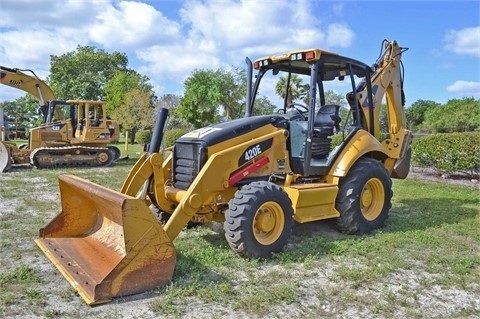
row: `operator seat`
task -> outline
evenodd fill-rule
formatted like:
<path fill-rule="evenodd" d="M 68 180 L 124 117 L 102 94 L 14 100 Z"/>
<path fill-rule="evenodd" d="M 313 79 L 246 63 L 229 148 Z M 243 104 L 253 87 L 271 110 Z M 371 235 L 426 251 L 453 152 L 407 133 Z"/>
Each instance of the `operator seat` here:
<path fill-rule="evenodd" d="M 325 105 L 321 106 L 315 117 L 314 122 L 314 135 L 321 136 L 329 136 L 334 134 L 334 128 L 337 132 L 340 129 L 339 124 L 341 120 L 339 115 L 339 111 L 340 105 Z"/>
<path fill-rule="evenodd" d="M 312 142 L 312 158 L 322 159 L 327 157 L 331 150 L 331 140 L 329 137 L 340 130 L 340 124 L 341 119 L 339 115 L 340 105 L 322 105 L 316 115 L 314 120 L 314 124 Z"/>

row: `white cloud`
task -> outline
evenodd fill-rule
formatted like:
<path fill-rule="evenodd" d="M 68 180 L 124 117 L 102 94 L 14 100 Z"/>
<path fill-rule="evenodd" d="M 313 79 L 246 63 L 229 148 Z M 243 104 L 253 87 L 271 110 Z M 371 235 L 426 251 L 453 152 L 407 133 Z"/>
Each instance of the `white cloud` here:
<path fill-rule="evenodd" d="M 74 50 L 77 42 L 69 38 L 60 32 L 44 31 L 11 31 L 6 32 L 1 35 L 0 47 L 2 56 L 1 60 L 3 65 L 10 67 L 25 68 L 32 68 L 32 65 L 42 65 L 45 69 L 49 69 L 50 55 L 55 55 L 64 53 L 70 50 Z"/>
<path fill-rule="evenodd" d="M 29 30 L 35 29 L 36 30 L 54 30 L 60 27 L 82 28 L 82 26 L 87 25 L 93 20 L 97 12 L 102 12 L 105 4 L 109 3 L 105 1 L 87 0 L 50 1 L 52 0 L 2 0 L 0 7 L 0 27 L 8 27 Z"/>
<path fill-rule="evenodd" d="M 247 46 L 256 45 L 267 40 L 270 42 L 275 42 L 287 34 L 286 25 L 288 25 L 295 13 L 295 5 L 292 4 L 290 11 L 286 1 L 280 0 L 275 2 L 275 6 L 273 6 L 267 1 L 244 1 L 240 2 L 232 1 L 208 1 L 205 3 L 194 1 L 187 3 L 185 7 L 180 10 L 183 22 L 190 27 L 189 38 L 208 38 L 213 40 L 224 49 L 229 49 Z"/>
<path fill-rule="evenodd" d="M 96 17 L 95 22 L 87 29 L 91 40 L 103 44 L 106 48 L 127 47 L 135 47 L 154 44 L 164 41 L 171 41 L 180 36 L 179 24 L 169 20 L 153 7 L 144 3 L 125 1 L 118 2 L 118 7 L 110 6 L 106 7 L 104 11 L 99 13 Z"/>
<path fill-rule="evenodd" d="M 480 82 L 470 81 L 457 80 L 452 84 L 447 87 L 447 91 L 453 93 L 463 96 L 472 96 L 476 98 L 480 98 Z"/>
<path fill-rule="evenodd" d="M 217 1 L 213 0 L 202 2 L 194 0 L 186 3 L 180 10 L 181 24 L 184 34 L 172 42 L 161 42 L 151 47 L 136 51 L 139 58 L 147 64 L 140 70 L 152 79 L 161 77 L 182 82 L 194 69 L 226 67 L 241 64 L 246 55 L 255 58 L 261 56 L 299 48 L 340 46 L 344 47 L 349 45 L 353 40 L 353 32 L 345 26 L 337 24 L 330 28 L 321 26 L 311 9 L 311 2 L 304 0 L 277 0 L 274 7 L 269 1 Z M 327 41 L 327 35 L 332 39 L 338 39 Z"/>
<path fill-rule="evenodd" d="M 332 10 L 334 14 L 339 16 L 343 15 L 344 8 L 345 3 L 343 2 L 337 2 L 339 3 L 334 3 L 332 7 Z"/>
<path fill-rule="evenodd" d="M 93 22 L 96 10 L 101 11 L 100 2 L 86 0 L 82 1 L 71 0 L 65 2 L 42 0 L 21 0 L 17 1 L 2 1 L 0 15 L 0 60 L 2 64 L 9 67 L 28 68 L 33 69 L 40 77 L 45 78 L 48 73 L 43 76 L 44 70 L 49 70 L 50 64 L 50 55 L 60 55 L 73 50 L 79 45 L 86 45 L 89 41 L 86 29 Z"/>
<path fill-rule="evenodd" d="M 277 0 L 273 6 L 271 1 L 218 1 L 213 0 L 205 2 L 193 1 L 187 3 L 181 11 L 182 21 L 190 27 L 189 38 L 207 38 L 213 40 L 220 50 L 240 50 L 257 47 L 262 48 L 266 43 L 268 47 L 279 48 L 283 51 L 301 47 L 322 47 L 339 46 L 344 47 L 350 45 L 353 39 L 353 32 L 347 26 L 340 24 L 335 24 L 331 26 L 321 24 L 314 12 L 311 1 L 301 0 Z M 330 41 L 325 41 L 327 35 Z M 265 52 L 271 53 L 271 49 Z"/>
<path fill-rule="evenodd" d="M 215 69 L 220 66 L 220 62 L 218 58 L 215 54 L 215 45 L 210 41 L 204 40 L 199 42 L 187 40 L 181 43 L 161 46 L 161 45 L 152 46 L 143 51 L 137 51 L 138 56 L 148 64 L 148 67 L 144 67 L 141 71 L 152 75 L 155 74 L 161 78 L 170 80 L 183 81 L 185 76 L 190 73 L 195 69 L 200 69 L 204 68 Z"/>
<path fill-rule="evenodd" d="M 327 29 L 327 44 L 329 47 L 334 46 L 342 47 L 343 48 L 348 47 L 352 44 L 354 37 L 354 33 L 348 26 L 341 24 L 330 24 Z"/>
<path fill-rule="evenodd" d="M 449 30 L 444 39 L 445 43 L 446 41 L 445 49 L 452 52 L 459 54 L 471 55 L 473 56 L 480 57 L 480 26 L 476 27 L 465 28 L 460 30 Z"/>
<path fill-rule="evenodd" d="M 148 76 L 155 87 L 172 87 L 172 81 L 180 85 L 194 69 L 227 67 L 243 65 L 245 55 L 252 58 L 294 49 L 316 47 L 335 51 L 332 47 L 348 47 L 354 39 L 354 33 L 348 26 L 338 23 L 330 25 L 319 20 L 315 10 L 326 5 L 305 0 L 275 0 L 274 5 L 269 1 L 239 0 L 188 0 L 182 3 L 146 1 L 102 0 L 74 0 L 62 1 L 40 0 L 19 0 L 3 1 L 0 12 L 0 64 L 11 67 L 29 68 L 39 73 L 40 78 L 47 78 L 51 55 L 60 55 L 77 50 L 77 46 L 91 45 L 101 49 L 126 53 L 129 59 L 129 66 Z"/>

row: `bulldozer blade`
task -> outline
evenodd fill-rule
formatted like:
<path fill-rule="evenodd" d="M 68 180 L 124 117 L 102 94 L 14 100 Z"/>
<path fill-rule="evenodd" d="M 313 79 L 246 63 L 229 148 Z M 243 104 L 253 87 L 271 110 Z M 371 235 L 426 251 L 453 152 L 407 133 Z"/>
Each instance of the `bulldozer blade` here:
<path fill-rule="evenodd" d="M 11 167 L 11 155 L 8 147 L 6 147 L 1 141 L 0 144 L 0 173 L 3 172 L 8 172 Z"/>
<path fill-rule="evenodd" d="M 169 283 L 172 278 L 176 261 L 176 252 L 173 244 L 144 201 L 109 189 L 72 175 L 59 175 L 59 181 L 62 211 L 40 231 L 40 236 L 35 241 L 50 260 L 77 291 L 87 304 L 91 305 L 109 302 L 112 298 L 144 292 Z"/>

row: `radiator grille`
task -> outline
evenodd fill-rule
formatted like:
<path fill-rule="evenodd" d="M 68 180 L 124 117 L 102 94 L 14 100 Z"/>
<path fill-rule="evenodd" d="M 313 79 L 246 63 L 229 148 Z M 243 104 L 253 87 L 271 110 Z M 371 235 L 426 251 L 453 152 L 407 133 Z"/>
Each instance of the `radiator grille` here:
<path fill-rule="evenodd" d="M 200 142 L 177 142 L 174 147 L 173 159 L 174 163 L 172 172 L 173 176 L 174 186 L 179 189 L 187 190 L 206 162 L 207 148 Z"/>

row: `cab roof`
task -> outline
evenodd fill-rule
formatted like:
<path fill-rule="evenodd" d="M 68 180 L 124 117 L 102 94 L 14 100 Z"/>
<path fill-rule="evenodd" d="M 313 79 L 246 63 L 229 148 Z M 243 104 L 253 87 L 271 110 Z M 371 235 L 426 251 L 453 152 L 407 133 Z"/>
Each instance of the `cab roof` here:
<path fill-rule="evenodd" d="M 332 80 L 340 76 L 346 76 L 350 74 L 349 64 L 354 74 L 359 77 L 365 77 L 367 72 L 371 71 L 371 67 L 360 61 L 328 51 L 319 49 L 302 49 L 260 58 L 254 61 L 254 68 L 258 70 L 265 70 L 272 69 L 276 71 L 292 72 L 292 73 L 310 75 L 310 65 L 319 61 L 319 72 L 322 76 L 322 80 Z"/>

